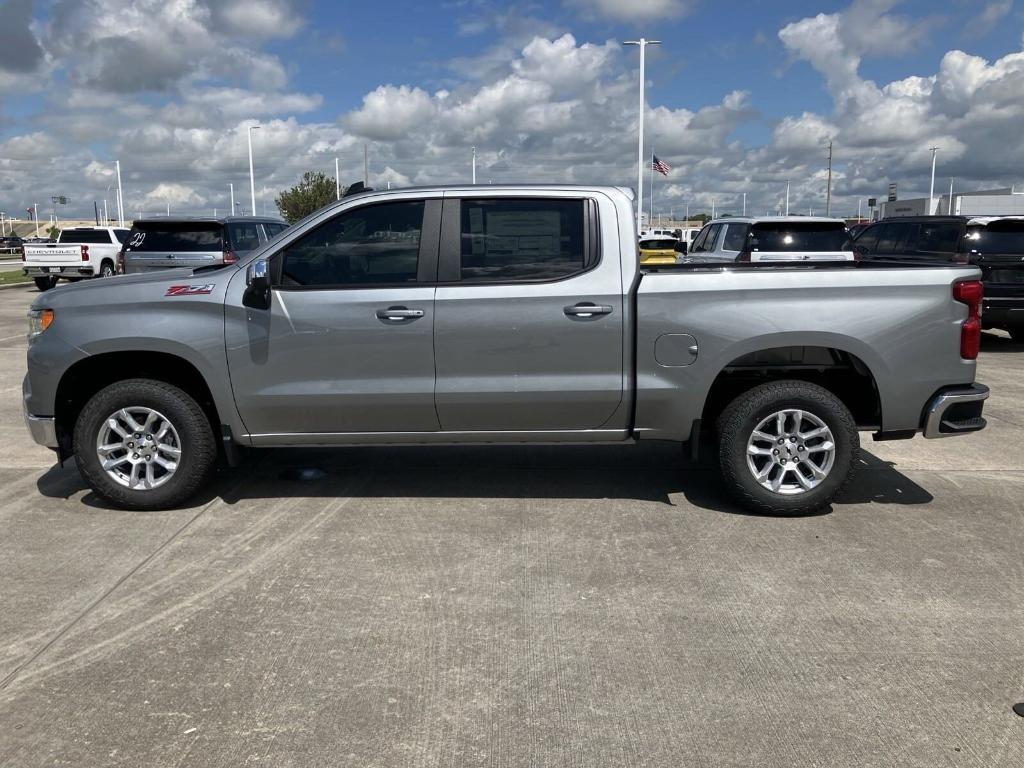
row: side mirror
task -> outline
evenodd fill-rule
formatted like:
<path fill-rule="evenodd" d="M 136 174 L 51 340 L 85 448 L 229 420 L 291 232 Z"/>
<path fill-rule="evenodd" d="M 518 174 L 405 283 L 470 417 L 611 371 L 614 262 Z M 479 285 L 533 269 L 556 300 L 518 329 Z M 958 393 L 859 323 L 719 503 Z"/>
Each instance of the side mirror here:
<path fill-rule="evenodd" d="M 247 287 L 243 295 L 242 302 L 244 306 L 255 309 L 268 310 L 271 305 L 271 289 L 268 262 L 264 259 L 257 259 L 248 266 L 246 274 Z"/>
<path fill-rule="evenodd" d="M 675 244 L 674 250 L 678 253 L 682 254 L 686 254 L 688 250 L 687 247 L 687 243 L 684 241 L 680 241 Z"/>

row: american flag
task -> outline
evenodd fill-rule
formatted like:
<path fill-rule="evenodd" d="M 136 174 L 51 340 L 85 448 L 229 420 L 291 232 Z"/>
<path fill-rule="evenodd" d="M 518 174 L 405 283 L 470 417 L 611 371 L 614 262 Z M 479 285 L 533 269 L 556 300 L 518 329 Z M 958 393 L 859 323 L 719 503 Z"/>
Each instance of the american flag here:
<path fill-rule="evenodd" d="M 652 155 L 652 169 L 662 174 L 667 176 L 669 170 L 671 170 L 670 166 L 655 155 Z"/>

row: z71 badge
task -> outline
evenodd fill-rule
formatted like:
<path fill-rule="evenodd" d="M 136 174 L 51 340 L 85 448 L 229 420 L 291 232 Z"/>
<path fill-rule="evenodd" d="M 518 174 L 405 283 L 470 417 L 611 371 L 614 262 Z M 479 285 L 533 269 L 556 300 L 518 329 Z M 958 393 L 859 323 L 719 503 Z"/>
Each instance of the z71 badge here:
<path fill-rule="evenodd" d="M 202 285 L 178 285 L 170 286 L 165 293 L 165 297 L 174 297 L 189 296 L 211 294 L 215 286 L 214 284 L 206 284 Z"/>

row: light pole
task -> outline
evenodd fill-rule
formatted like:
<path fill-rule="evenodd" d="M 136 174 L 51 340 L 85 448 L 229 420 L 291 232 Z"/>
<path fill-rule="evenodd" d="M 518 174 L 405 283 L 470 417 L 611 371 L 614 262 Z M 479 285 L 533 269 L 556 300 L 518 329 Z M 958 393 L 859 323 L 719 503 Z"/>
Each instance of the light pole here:
<path fill-rule="evenodd" d="M 120 165 L 119 160 L 115 160 L 117 180 L 117 196 L 119 227 L 124 228 L 123 193 L 122 188 Z"/>
<path fill-rule="evenodd" d="M 642 177 L 644 168 L 644 133 L 645 85 L 645 49 L 647 45 L 657 45 L 662 41 L 641 39 L 633 41 L 625 41 L 623 45 L 638 45 L 640 53 L 639 94 L 638 152 L 638 179 L 637 192 L 638 196 L 637 215 L 637 230 L 641 229 L 643 205 L 643 181 Z"/>
<path fill-rule="evenodd" d="M 833 146 L 833 141 L 830 139 L 828 147 L 828 171 L 827 184 L 826 207 L 826 216 L 831 216 L 831 188 L 832 168 Z"/>
<path fill-rule="evenodd" d="M 787 180 L 786 186 L 785 207 L 785 215 L 788 216 L 790 215 L 790 180 Z"/>
<path fill-rule="evenodd" d="M 472 167 L 472 184 L 476 186 L 476 147 L 472 145 L 471 149 Z"/>
<path fill-rule="evenodd" d="M 336 189 L 336 200 L 340 200 L 340 177 L 339 162 L 339 158 L 335 157 L 335 162 Z"/>
<path fill-rule="evenodd" d="M 6 235 L 5 221 L 4 217 L 6 212 L 0 211 L 0 236 Z"/>
<path fill-rule="evenodd" d="M 33 203 L 33 216 L 35 224 L 35 236 L 38 240 L 39 235 L 38 226 L 38 203 Z"/>
<path fill-rule="evenodd" d="M 231 209 L 230 210 L 230 215 L 235 216 L 235 203 L 233 183 L 229 182 L 230 198 Z"/>
<path fill-rule="evenodd" d="M 936 167 L 936 157 L 939 147 L 932 147 L 930 150 L 932 154 L 931 182 L 929 200 L 929 206 L 928 215 L 934 215 L 935 211 L 934 194 L 935 177 Z"/>
<path fill-rule="evenodd" d="M 247 130 L 248 138 L 249 169 L 250 175 L 251 207 L 252 215 L 255 215 L 256 205 L 255 194 L 253 158 L 252 141 L 252 130 L 260 128 L 260 125 L 250 125 Z"/>
<path fill-rule="evenodd" d="M 950 180 L 950 186 L 948 208 L 948 215 L 952 215 L 953 211 L 953 200 L 954 184 L 954 180 L 952 177 Z"/>
<path fill-rule="evenodd" d="M 742 215 L 746 217 L 746 205 L 747 193 L 743 191 L 743 200 L 742 211 L 743 211 Z"/>

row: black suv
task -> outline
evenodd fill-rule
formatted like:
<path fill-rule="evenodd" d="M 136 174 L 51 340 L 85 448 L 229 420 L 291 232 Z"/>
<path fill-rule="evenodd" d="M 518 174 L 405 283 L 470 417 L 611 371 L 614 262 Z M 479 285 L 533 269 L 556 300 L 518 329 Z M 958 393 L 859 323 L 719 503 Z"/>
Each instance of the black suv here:
<path fill-rule="evenodd" d="M 1015 341 L 1024 341 L 1024 217 L 916 216 L 888 218 L 873 224 L 858 235 L 854 241 L 854 248 L 859 260 L 888 260 L 904 262 L 938 262 L 972 264 L 981 268 L 984 291 L 982 320 L 984 328 L 1001 328 L 1007 330 Z"/>

